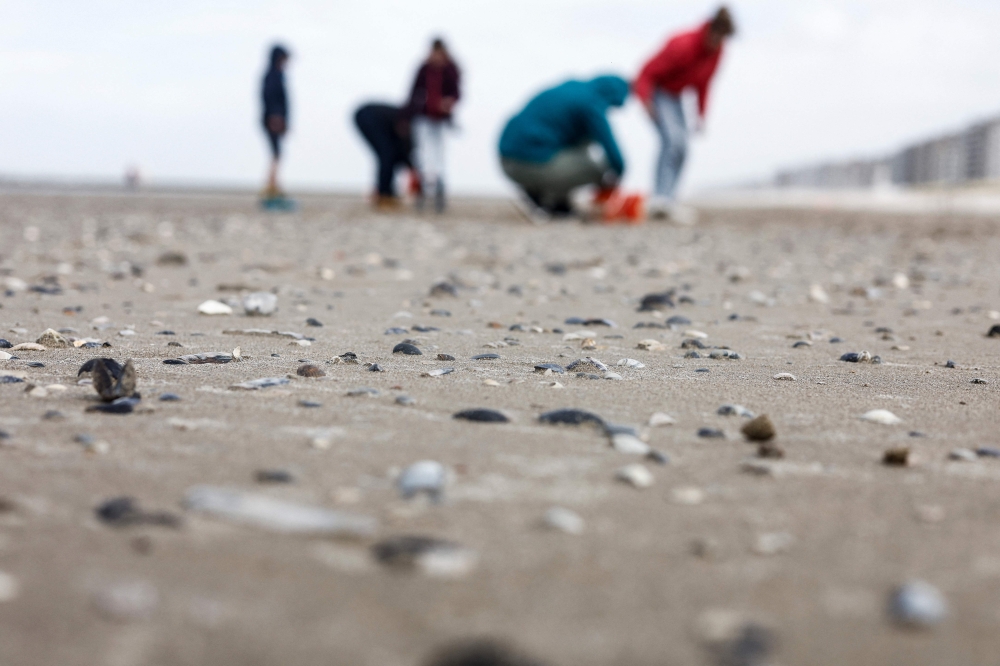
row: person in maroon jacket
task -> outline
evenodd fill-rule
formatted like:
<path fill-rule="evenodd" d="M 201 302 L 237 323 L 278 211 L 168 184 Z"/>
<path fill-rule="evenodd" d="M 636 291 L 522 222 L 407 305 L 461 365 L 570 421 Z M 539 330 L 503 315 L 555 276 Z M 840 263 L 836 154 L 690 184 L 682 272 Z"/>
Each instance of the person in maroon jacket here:
<path fill-rule="evenodd" d="M 460 71 L 452 59 L 442 39 L 434 39 L 430 54 L 418 71 L 412 89 L 408 106 L 412 121 L 416 164 L 421 182 L 421 193 L 417 201 L 418 207 L 422 207 L 424 194 L 434 194 L 436 212 L 443 212 L 446 203 L 444 180 L 444 131 L 451 124 L 453 110 L 460 97 Z"/>
<path fill-rule="evenodd" d="M 683 91 L 693 89 L 698 95 L 698 117 L 695 131 L 702 132 L 706 113 L 709 87 L 722 55 L 725 41 L 736 32 L 729 9 L 721 7 L 709 21 L 695 29 L 675 35 L 658 54 L 645 64 L 633 85 L 634 94 L 643 102 L 661 137 L 661 150 L 656 171 L 654 193 L 647 207 L 650 216 L 655 218 L 688 217 L 674 202 L 677 185 L 687 155 L 688 131 L 681 99 Z"/>

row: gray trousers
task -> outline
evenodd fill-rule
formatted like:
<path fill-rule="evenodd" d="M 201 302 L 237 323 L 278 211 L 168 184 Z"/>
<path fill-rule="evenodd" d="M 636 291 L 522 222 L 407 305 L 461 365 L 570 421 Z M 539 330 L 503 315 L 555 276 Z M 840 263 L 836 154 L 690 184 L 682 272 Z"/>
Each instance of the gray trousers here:
<path fill-rule="evenodd" d="M 595 160 L 587 145 L 561 150 L 546 163 L 533 163 L 505 158 L 501 159 L 502 168 L 507 176 L 524 190 L 534 202 L 544 208 L 548 209 L 567 204 L 571 191 L 581 186 L 594 184 L 599 185 L 609 168 L 606 158 L 602 154 L 600 160 Z"/>

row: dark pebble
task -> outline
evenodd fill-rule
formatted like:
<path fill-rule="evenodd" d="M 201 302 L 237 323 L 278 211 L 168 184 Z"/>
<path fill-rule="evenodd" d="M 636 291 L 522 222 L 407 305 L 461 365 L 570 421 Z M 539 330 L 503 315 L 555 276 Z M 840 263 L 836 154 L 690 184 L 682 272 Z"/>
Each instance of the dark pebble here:
<path fill-rule="evenodd" d="M 538 372 L 545 372 L 546 370 L 550 370 L 554 373 L 559 374 L 565 374 L 566 370 L 560 365 L 553 363 L 543 363 L 534 365 L 534 370 Z"/>
<path fill-rule="evenodd" d="M 26 364 L 28 367 L 35 368 L 44 368 L 46 364 L 39 362 L 30 362 Z"/>
<path fill-rule="evenodd" d="M 684 316 L 680 315 L 676 315 L 667 319 L 665 323 L 669 326 L 687 326 L 692 325 L 692 321 L 688 318 Z"/>
<path fill-rule="evenodd" d="M 990 331 L 988 332 L 987 337 L 995 338 L 994 337 L 1000 338 L 1000 323 L 991 327 Z"/>
<path fill-rule="evenodd" d="M 874 332 L 880 334 L 892 334 L 893 330 L 891 328 L 885 327 L 878 327 L 874 329 Z"/>
<path fill-rule="evenodd" d="M 695 359 L 699 359 L 704 357 L 700 352 L 691 350 L 685 354 L 684 358 Z"/>
<path fill-rule="evenodd" d="M 2 430 L 0 430 L 0 440 L 6 440 L 11 438 L 11 436 L 9 432 Z"/>
<path fill-rule="evenodd" d="M 0 348 L 10 348 L 13 346 L 8 340 L 0 338 Z"/>
<path fill-rule="evenodd" d="M 180 343 L 175 341 L 171 341 L 167 343 L 168 348 L 169 347 L 182 347 L 184 346 Z"/>
<path fill-rule="evenodd" d="M 449 354 L 443 354 L 443 353 L 437 355 L 437 360 L 442 361 L 452 361 L 456 360 L 455 357 Z"/>
<path fill-rule="evenodd" d="M 707 346 L 699 340 L 694 338 L 683 340 L 681 344 L 681 349 L 698 349 L 702 350 L 707 348 Z"/>
<path fill-rule="evenodd" d="M 304 364 L 299 367 L 296 372 L 298 376 L 310 378 L 317 378 L 326 376 L 326 373 L 322 369 L 315 365 L 311 364 Z"/>
<path fill-rule="evenodd" d="M 953 360 L 948 360 L 945 365 L 945 367 L 950 369 L 954 369 L 958 366 L 956 364 Z"/>
<path fill-rule="evenodd" d="M 850 353 L 846 353 L 841 356 L 839 360 L 843 362 L 856 363 L 860 362 L 861 358 L 861 353 L 852 352 Z"/>
<path fill-rule="evenodd" d="M 431 297 L 442 296 L 458 297 L 458 288 L 454 285 L 448 282 L 440 282 L 434 285 L 433 285 L 429 292 Z"/>
<path fill-rule="evenodd" d="M 981 447 L 976 449 L 977 455 L 981 457 L 1000 458 L 1000 448 L 992 447 Z"/>
<path fill-rule="evenodd" d="M 697 432 L 697 436 L 703 438 L 725 438 L 726 436 L 724 431 L 719 429 L 710 428 L 704 427 L 706 428 L 700 428 Z"/>
<path fill-rule="evenodd" d="M 132 398 L 121 398 L 113 402 L 89 406 L 86 410 L 88 412 L 98 412 L 102 413 L 123 415 L 132 413 L 139 400 Z"/>
<path fill-rule="evenodd" d="M 186 362 L 176 358 L 174 359 L 165 359 L 162 364 L 173 365 L 187 365 Z"/>
<path fill-rule="evenodd" d="M 842 338 L 838 337 L 833 337 L 828 341 L 832 344 L 834 344 L 843 343 L 844 341 Z"/>
<path fill-rule="evenodd" d="M 801 341 L 798 341 L 793 344 L 793 348 L 798 348 L 809 347 L 812 345 L 807 341 L 799 340 Z"/>
<path fill-rule="evenodd" d="M 692 297 L 685 295 L 679 296 L 678 302 L 682 304 L 694 305 L 695 301 Z"/>
<path fill-rule="evenodd" d="M 489 409 L 473 409 L 461 411 L 452 416 L 456 419 L 480 422 L 505 423 L 511 421 L 507 416 L 498 411 Z"/>
<path fill-rule="evenodd" d="M 585 321 L 584 318 L 578 317 L 570 317 L 563 322 L 568 325 L 583 325 Z"/>
<path fill-rule="evenodd" d="M 665 324 L 657 322 L 639 322 L 632 328 L 637 329 L 665 329 L 670 328 Z"/>
<path fill-rule="evenodd" d="M 494 360 L 502 358 L 499 354 L 493 353 L 484 353 L 486 354 L 481 354 L 471 357 L 471 360 Z"/>
<path fill-rule="evenodd" d="M 302 407 L 307 408 L 318 408 L 322 406 L 322 404 L 318 402 L 307 400 L 301 400 L 297 403 Z"/>
<path fill-rule="evenodd" d="M 421 349 L 410 343 L 403 342 L 398 344 L 393 348 L 392 353 L 395 354 L 399 353 L 407 355 L 422 355 Z"/>
<path fill-rule="evenodd" d="M 432 316 L 445 317 L 452 317 L 451 312 L 446 310 L 440 309 L 431 310 L 429 314 Z"/>
<path fill-rule="evenodd" d="M 671 461 L 670 457 L 665 453 L 655 449 L 651 449 L 646 458 L 660 465 L 669 465 Z"/>
<path fill-rule="evenodd" d="M 408 329 L 399 327 L 393 327 L 386 330 L 384 334 L 387 335 L 403 335 L 409 333 Z"/>
<path fill-rule="evenodd" d="M 730 321 L 738 321 L 741 319 L 740 315 L 736 313 L 733 313 L 729 315 L 727 319 Z"/>
<path fill-rule="evenodd" d="M 376 560 L 383 564 L 391 566 L 412 567 L 420 557 L 434 551 L 443 550 L 454 550 L 460 547 L 455 543 L 431 537 L 415 536 L 397 536 L 391 537 L 372 546 L 372 552 Z"/>
<path fill-rule="evenodd" d="M 368 366 L 368 370 L 372 372 L 384 372 L 384 369 L 377 363 L 372 363 L 372 364 Z"/>
<path fill-rule="evenodd" d="M 694 371 L 697 373 L 709 373 L 711 369 L 705 368 L 699 368 Z"/>
<path fill-rule="evenodd" d="M 314 327 L 322 327 L 325 325 L 318 320 L 314 318 L 308 318 L 306 321 L 306 325 Z"/>
<path fill-rule="evenodd" d="M 970 383 L 974 384 L 983 385 L 988 384 L 988 381 L 984 379 L 980 378 L 973 378 Z"/>
<path fill-rule="evenodd" d="M 673 301 L 675 290 L 670 290 L 665 292 L 659 293 L 648 294 L 643 297 L 638 311 L 652 311 L 667 307 L 673 308 L 675 305 Z"/>
<path fill-rule="evenodd" d="M 294 483 L 294 477 L 289 471 L 278 469 L 263 469 L 255 471 L 254 478 L 259 483 Z"/>
<path fill-rule="evenodd" d="M 449 645 L 437 651 L 427 660 L 422 663 L 426 666 L 544 666 L 544 663 L 517 651 L 503 643 L 499 643 L 484 639 L 478 639 L 471 641 L 464 641 Z"/>
<path fill-rule="evenodd" d="M 605 422 L 600 416 L 583 410 L 575 409 L 560 409 L 544 413 L 539 416 L 539 420 L 544 423 L 559 425 L 595 425 L 604 427 Z"/>
<path fill-rule="evenodd" d="M 57 410 L 48 410 L 43 414 L 42 419 L 45 420 L 59 420 L 64 418 L 63 414 Z"/>
<path fill-rule="evenodd" d="M 157 525 L 167 527 L 178 527 L 181 521 L 176 515 L 165 512 L 146 512 L 140 509 L 138 502 L 133 498 L 124 496 L 108 500 L 96 507 L 94 511 L 99 520 L 104 523 L 116 527 L 125 527 L 143 524 L 150 525 Z"/>
<path fill-rule="evenodd" d="M 8 375 L 0 376 L 0 384 L 24 383 L 24 380 L 18 377 Z"/>
<path fill-rule="evenodd" d="M 171 336 L 175 335 L 175 332 L 170 330 L 163 330 L 165 331 L 160 331 L 156 333 L 156 335 Z"/>
<path fill-rule="evenodd" d="M 280 355 L 276 353 L 272 353 L 271 356 L 273 358 L 278 358 L 282 357 Z"/>
<path fill-rule="evenodd" d="M 908 435 L 913 438 L 919 438 L 926 437 L 926 434 L 923 433 L 918 431 L 912 431 L 908 433 Z"/>
<path fill-rule="evenodd" d="M 91 434 L 81 433 L 74 436 L 74 440 L 75 442 L 85 446 L 89 446 L 93 444 L 96 440 Z"/>
<path fill-rule="evenodd" d="M 411 328 L 414 332 L 424 333 L 440 331 L 438 327 L 418 325 Z"/>
<path fill-rule="evenodd" d="M 596 380 L 600 380 L 603 378 L 600 376 L 595 374 L 589 373 L 579 372 L 581 373 L 576 373 L 576 377 L 581 379 Z"/>
<path fill-rule="evenodd" d="M 181 401 L 182 399 L 180 396 L 174 393 L 164 393 L 159 396 L 159 401 L 170 402 Z"/>

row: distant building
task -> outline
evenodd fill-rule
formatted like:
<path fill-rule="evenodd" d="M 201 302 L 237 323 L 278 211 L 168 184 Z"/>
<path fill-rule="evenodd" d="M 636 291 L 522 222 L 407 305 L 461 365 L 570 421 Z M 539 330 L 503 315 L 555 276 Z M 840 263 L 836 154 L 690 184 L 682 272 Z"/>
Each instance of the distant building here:
<path fill-rule="evenodd" d="M 989 121 L 978 123 L 958 133 L 936 138 L 908 146 L 897 153 L 886 157 L 838 162 L 780 171 L 775 177 L 774 184 L 779 187 L 834 188 L 870 188 L 892 184 L 900 186 L 943 185 L 958 185 L 989 181 L 1000 181 L 1000 117 Z"/>

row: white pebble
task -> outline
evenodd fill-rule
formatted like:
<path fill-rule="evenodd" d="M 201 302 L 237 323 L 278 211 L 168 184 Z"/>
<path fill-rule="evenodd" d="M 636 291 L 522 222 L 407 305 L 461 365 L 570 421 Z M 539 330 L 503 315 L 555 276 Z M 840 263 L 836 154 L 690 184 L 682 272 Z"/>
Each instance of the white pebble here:
<path fill-rule="evenodd" d="M 672 491 L 672 497 L 674 502 L 679 504 L 692 506 L 700 504 L 704 501 L 705 495 L 704 491 L 697 487 L 690 486 L 677 488 Z"/>
<path fill-rule="evenodd" d="M 893 618 L 897 623 L 916 628 L 928 628 L 943 621 L 948 613 L 947 603 L 942 594 L 933 586 L 923 581 L 913 581 L 903 585 L 893 592 L 890 602 L 890 612 Z"/>
<path fill-rule="evenodd" d="M 618 433 L 611 437 L 612 447 L 620 453 L 635 455 L 647 455 L 650 451 L 649 445 L 633 435 L 625 433 Z"/>
<path fill-rule="evenodd" d="M 640 464 L 631 464 L 617 470 L 616 474 L 616 478 L 621 481 L 629 484 L 636 488 L 647 488 L 654 484 L 654 478 L 650 471 L 644 466 Z"/>
<path fill-rule="evenodd" d="M 6 572 L 0 571 L 0 603 L 4 602 L 8 602 L 14 599 L 19 595 L 20 589 L 20 585 L 17 579 L 12 575 Z"/>
<path fill-rule="evenodd" d="M 642 369 L 646 367 L 643 363 L 635 359 L 625 358 L 618 361 L 616 365 L 621 366 L 638 369 Z"/>
<path fill-rule="evenodd" d="M 207 300 L 198 306 L 198 312 L 205 315 L 229 315 L 233 314 L 232 308 L 227 304 L 214 300 Z"/>
<path fill-rule="evenodd" d="M 773 380 L 784 381 L 797 381 L 795 376 L 790 373 L 779 373 L 773 376 Z"/>
<path fill-rule="evenodd" d="M 649 423 L 649 427 L 661 427 L 676 424 L 676 420 L 671 416 L 663 412 L 657 412 L 650 416 Z"/>
<path fill-rule="evenodd" d="M 778 532 L 774 533 L 764 533 L 758 535 L 754 544 L 753 550 L 756 554 L 763 555 L 773 555 L 788 551 L 794 545 L 795 537 L 787 532 Z"/>
<path fill-rule="evenodd" d="M 153 616 L 159 606 L 160 598 L 159 592 L 151 583 L 144 581 L 134 581 L 114 584 L 98 591 L 93 598 L 93 603 L 100 613 L 109 619 L 122 622 L 145 620 Z"/>
<path fill-rule="evenodd" d="M 896 425 L 904 422 L 900 418 L 888 410 L 880 409 L 872 410 L 859 417 L 861 420 L 873 423 L 885 425 Z"/>
<path fill-rule="evenodd" d="M 576 513 L 568 509 L 561 507 L 553 507 L 546 511 L 543 520 L 545 525 L 549 528 L 559 530 L 568 534 L 578 535 L 583 533 L 585 525 L 583 518 Z"/>

